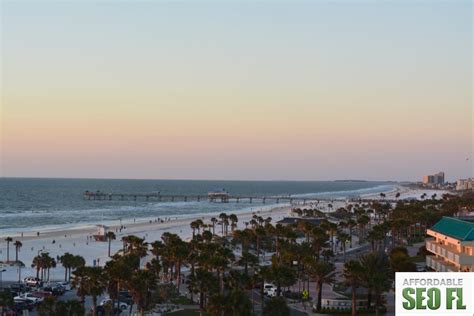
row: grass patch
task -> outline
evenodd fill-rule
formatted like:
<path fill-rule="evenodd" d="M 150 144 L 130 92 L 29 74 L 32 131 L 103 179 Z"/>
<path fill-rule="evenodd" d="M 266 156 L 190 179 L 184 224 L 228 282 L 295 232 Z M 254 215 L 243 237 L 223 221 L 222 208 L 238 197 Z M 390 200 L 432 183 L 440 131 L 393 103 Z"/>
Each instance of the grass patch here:
<path fill-rule="evenodd" d="M 173 298 L 169 301 L 173 304 L 180 305 L 194 305 L 198 303 L 193 302 L 188 298 L 184 296 L 178 296 L 180 297 Z"/>

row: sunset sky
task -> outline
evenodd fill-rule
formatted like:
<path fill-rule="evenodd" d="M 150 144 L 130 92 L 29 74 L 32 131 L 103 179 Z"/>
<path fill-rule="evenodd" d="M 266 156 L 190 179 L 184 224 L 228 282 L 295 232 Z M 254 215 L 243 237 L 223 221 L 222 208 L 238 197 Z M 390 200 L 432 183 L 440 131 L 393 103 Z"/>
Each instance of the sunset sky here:
<path fill-rule="evenodd" d="M 472 29 L 472 1 L 375 1 L 252 2 L 149 1 L 113 3 L 109 1 L 2 1 L 1 128 L 2 176 L 185 179 L 325 180 L 330 179 L 420 180 L 424 174 L 445 171 L 448 180 L 473 176 Z"/>

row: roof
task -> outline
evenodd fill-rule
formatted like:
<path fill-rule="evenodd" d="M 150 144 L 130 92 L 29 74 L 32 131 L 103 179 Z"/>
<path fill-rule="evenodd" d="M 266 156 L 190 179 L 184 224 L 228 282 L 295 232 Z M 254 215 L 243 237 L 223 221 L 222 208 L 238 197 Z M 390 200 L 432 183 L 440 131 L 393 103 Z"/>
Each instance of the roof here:
<path fill-rule="evenodd" d="M 431 229 L 432 230 L 451 237 L 463 241 L 474 241 L 474 224 L 473 222 L 451 217 L 444 217 L 434 225 Z"/>
<path fill-rule="evenodd" d="M 307 218 L 289 217 L 285 217 L 281 220 L 277 221 L 278 224 L 293 224 L 298 222 L 299 221 L 304 221 L 309 222 L 316 225 L 320 224 L 321 220 L 321 218 Z"/>

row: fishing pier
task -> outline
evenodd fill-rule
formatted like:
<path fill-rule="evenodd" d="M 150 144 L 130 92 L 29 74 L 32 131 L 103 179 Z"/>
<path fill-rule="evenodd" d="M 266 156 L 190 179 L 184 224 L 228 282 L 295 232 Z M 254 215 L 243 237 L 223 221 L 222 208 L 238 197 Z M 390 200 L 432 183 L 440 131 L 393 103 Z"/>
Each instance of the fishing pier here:
<path fill-rule="evenodd" d="M 250 196 L 242 195 L 236 196 L 223 193 L 195 194 L 197 195 L 171 194 L 149 193 L 109 193 L 97 191 L 96 192 L 86 191 L 83 195 L 84 200 L 99 200 L 110 201 L 117 200 L 121 201 L 130 200 L 136 201 L 165 202 L 202 202 L 206 201 L 210 202 L 231 203 L 238 203 L 243 202 L 254 203 L 262 203 L 264 204 L 268 202 L 279 203 L 291 203 L 298 202 L 304 204 L 311 202 L 322 202 L 324 201 L 331 202 L 336 200 L 332 199 L 320 199 L 304 197 L 282 196 Z"/>
<path fill-rule="evenodd" d="M 302 197 L 287 195 L 271 196 L 253 195 L 231 195 L 226 192 L 211 192 L 207 194 L 172 194 L 150 193 L 109 193 L 98 191 L 85 191 L 82 197 L 86 200 L 111 201 L 115 200 L 120 201 L 139 201 L 162 202 L 209 202 L 232 203 L 248 202 L 249 203 L 289 203 L 291 204 L 296 203 L 305 205 L 308 203 L 331 203 L 338 201 L 357 203 L 367 203 L 376 201 L 383 202 L 387 202 L 391 203 L 396 201 L 388 200 L 360 199 L 361 198 L 351 199 L 337 199 L 306 197 Z"/>

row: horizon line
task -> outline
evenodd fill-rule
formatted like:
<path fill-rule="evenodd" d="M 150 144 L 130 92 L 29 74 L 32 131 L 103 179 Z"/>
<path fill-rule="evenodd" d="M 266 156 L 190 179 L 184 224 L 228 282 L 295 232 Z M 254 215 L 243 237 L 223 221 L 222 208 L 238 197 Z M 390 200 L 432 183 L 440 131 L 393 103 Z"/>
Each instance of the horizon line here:
<path fill-rule="evenodd" d="M 144 181 L 222 181 L 245 182 L 373 182 L 396 183 L 416 183 L 422 181 L 394 180 L 378 180 L 356 179 L 333 179 L 311 180 L 283 179 L 216 179 L 180 178 L 173 179 L 173 178 L 113 178 L 105 177 L 101 178 L 81 177 L 67 177 L 59 176 L 55 177 L 37 176 L 0 176 L 0 179 L 45 179 L 58 180 L 62 179 L 67 180 L 67 179 L 74 180 L 121 180 Z"/>

